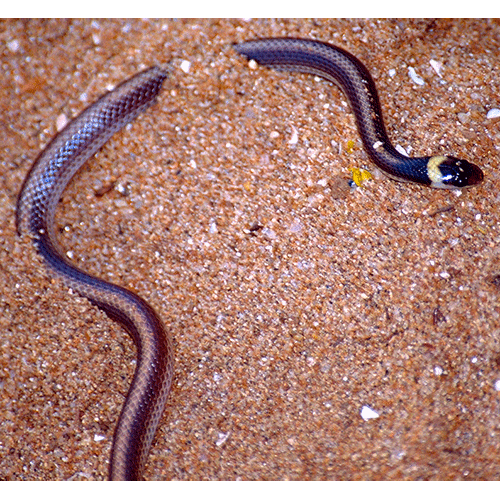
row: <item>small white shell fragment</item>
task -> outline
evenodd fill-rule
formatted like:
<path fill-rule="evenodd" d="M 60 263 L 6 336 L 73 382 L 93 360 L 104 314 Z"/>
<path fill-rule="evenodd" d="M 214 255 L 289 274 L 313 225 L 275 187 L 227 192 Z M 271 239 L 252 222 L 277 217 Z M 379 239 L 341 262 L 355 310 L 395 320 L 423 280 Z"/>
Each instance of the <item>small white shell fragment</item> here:
<path fill-rule="evenodd" d="M 97 442 L 103 441 L 105 438 L 105 436 L 97 434 L 95 434 L 94 437 L 94 441 Z"/>
<path fill-rule="evenodd" d="M 65 114 L 61 114 L 57 117 L 56 122 L 56 128 L 58 132 L 62 130 L 68 122 L 68 119 Z"/>
<path fill-rule="evenodd" d="M 443 65 L 442 63 L 433 59 L 432 58 L 429 62 L 431 66 L 440 78 L 441 76 L 442 78 L 441 68 L 442 70 Z"/>
<path fill-rule="evenodd" d="M 500 379 L 494 382 L 494 387 L 496 391 L 500 391 Z"/>
<path fill-rule="evenodd" d="M 486 116 L 489 119 L 497 118 L 500 117 L 500 109 L 494 108 L 493 108 L 489 110 Z"/>
<path fill-rule="evenodd" d="M 414 68 L 410 66 L 408 68 L 408 72 L 410 77 L 414 83 L 420 85 L 424 85 L 425 83 L 425 81 L 419 76 L 417 74 Z"/>
<path fill-rule="evenodd" d="M 215 446 L 221 446 L 228 438 L 230 434 L 229 432 L 227 433 L 223 433 L 219 432 L 218 434 L 218 438 L 215 444 L 217 445 Z"/>
<path fill-rule="evenodd" d="M 374 419 L 379 417 L 379 413 L 369 407 L 365 405 L 365 406 L 362 407 L 360 414 L 363 420 L 367 421 L 371 419 Z"/>
<path fill-rule="evenodd" d="M 443 373 L 443 368 L 440 366 L 436 365 L 433 370 L 435 375 L 438 376 L 442 375 Z"/>
<path fill-rule="evenodd" d="M 409 156 L 407 152 L 403 147 L 398 144 L 398 145 L 395 146 L 395 149 L 400 153 L 407 157 Z"/>
<path fill-rule="evenodd" d="M 288 144 L 293 145 L 298 143 L 298 138 L 299 140 L 298 133 L 298 132 L 296 128 L 292 126 L 292 134 L 290 140 L 289 138 Z"/>
<path fill-rule="evenodd" d="M 180 65 L 181 70 L 186 73 L 189 73 L 191 66 L 191 62 L 187 60 L 183 60 Z"/>
<path fill-rule="evenodd" d="M 7 44 L 8 48 L 13 52 L 17 52 L 20 46 L 20 44 L 18 40 L 15 39 L 10 41 Z"/>
<path fill-rule="evenodd" d="M 253 59 L 248 62 L 248 64 L 249 68 L 253 70 L 257 69 L 258 65 L 258 63 L 254 60 Z"/>

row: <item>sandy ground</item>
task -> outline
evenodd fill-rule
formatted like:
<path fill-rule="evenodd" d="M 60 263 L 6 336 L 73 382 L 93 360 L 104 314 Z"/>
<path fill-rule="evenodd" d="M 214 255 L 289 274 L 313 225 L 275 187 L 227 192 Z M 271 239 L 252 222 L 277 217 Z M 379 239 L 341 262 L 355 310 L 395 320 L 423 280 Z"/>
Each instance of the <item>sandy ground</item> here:
<path fill-rule="evenodd" d="M 9 20 L 0 22 L 1 187 L 0 220 L 0 478 L 10 480 L 106 479 L 113 430 L 135 365 L 135 348 L 122 328 L 89 303 L 49 277 L 29 242 L 15 235 L 14 216 L 16 196 L 33 160 L 56 131 L 57 123 L 78 113 L 109 87 L 151 64 L 167 64 L 171 70 L 157 105 L 116 136 L 84 167 L 64 194 L 57 221 L 61 243 L 81 268 L 136 291 L 157 309 L 174 338 L 176 366 L 174 386 L 144 474 L 148 480 L 291 480 L 500 479 L 500 382 L 500 270 L 499 159 L 500 122 L 486 113 L 500 106 L 500 22 L 477 20 L 347 20 L 23 21 Z M 305 75 L 285 74 L 248 66 L 231 48 L 231 43 L 255 37 L 284 35 L 316 38 L 343 46 L 365 62 L 377 82 L 390 137 L 412 155 L 450 153 L 483 166 L 486 182 L 460 194 L 392 182 L 374 170 L 362 148 L 346 100 L 335 86 Z M 367 167 L 375 178 L 357 190 L 348 187 L 352 167 Z M 379 414 L 366 422 L 360 414 L 365 405 Z M 425 85 L 414 83 L 407 72 L 411 65 Z"/>

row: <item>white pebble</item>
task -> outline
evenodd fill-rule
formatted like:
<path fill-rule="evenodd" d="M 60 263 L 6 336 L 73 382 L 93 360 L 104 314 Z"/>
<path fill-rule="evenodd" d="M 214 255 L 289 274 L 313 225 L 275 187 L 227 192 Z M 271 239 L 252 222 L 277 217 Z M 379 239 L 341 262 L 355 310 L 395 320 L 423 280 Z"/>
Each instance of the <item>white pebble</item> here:
<path fill-rule="evenodd" d="M 292 126 L 292 133 L 291 137 L 288 142 L 289 144 L 293 145 L 298 143 L 298 133 L 295 127 Z"/>
<path fill-rule="evenodd" d="M 215 446 L 220 446 L 225 443 L 228 438 L 230 434 L 229 432 L 227 433 L 223 433 L 219 432 L 218 434 L 218 438 L 215 444 L 217 445 Z"/>
<path fill-rule="evenodd" d="M 13 52 L 17 52 L 20 46 L 19 41 L 17 40 L 12 40 L 7 43 L 8 48 Z"/>
<path fill-rule="evenodd" d="M 438 376 L 442 375 L 443 371 L 442 367 L 438 366 L 435 366 L 434 369 L 434 373 L 437 377 Z"/>
<path fill-rule="evenodd" d="M 486 116 L 489 119 L 497 118 L 500 117 L 500 109 L 494 108 L 493 108 L 489 110 Z"/>
<path fill-rule="evenodd" d="M 58 132 L 61 131 L 68 122 L 68 119 L 65 114 L 61 114 L 57 117 L 56 122 L 56 128 Z"/>
<path fill-rule="evenodd" d="M 183 60 L 180 66 L 182 71 L 186 73 L 190 72 L 191 62 L 187 60 Z"/>
<path fill-rule="evenodd" d="M 363 420 L 367 421 L 371 419 L 374 419 L 379 417 L 379 413 L 367 406 L 363 406 L 361 410 L 360 414 L 363 419 Z"/>
<path fill-rule="evenodd" d="M 400 153 L 407 157 L 409 156 L 407 152 L 403 147 L 398 144 L 398 145 L 395 146 L 395 149 Z"/>
<path fill-rule="evenodd" d="M 443 64 L 433 59 L 432 59 L 429 61 L 431 66 L 438 75 L 440 77 L 442 77 L 441 69 L 442 69 Z"/>
<path fill-rule="evenodd" d="M 420 85 L 424 85 L 425 83 L 425 81 L 419 76 L 417 74 L 414 68 L 410 66 L 408 68 L 408 72 L 410 77 L 414 83 Z"/>
<path fill-rule="evenodd" d="M 494 387 L 496 391 L 500 391 L 500 379 L 498 380 L 496 380 L 494 384 Z"/>

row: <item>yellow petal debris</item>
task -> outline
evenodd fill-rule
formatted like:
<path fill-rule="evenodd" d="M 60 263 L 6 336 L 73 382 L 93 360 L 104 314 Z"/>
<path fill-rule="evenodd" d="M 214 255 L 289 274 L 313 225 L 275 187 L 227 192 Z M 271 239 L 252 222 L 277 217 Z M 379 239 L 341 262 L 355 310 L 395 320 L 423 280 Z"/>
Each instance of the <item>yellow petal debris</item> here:
<path fill-rule="evenodd" d="M 353 140 L 349 140 L 347 143 L 347 147 L 346 149 L 348 154 L 352 154 L 354 150 L 355 142 Z"/>
<path fill-rule="evenodd" d="M 350 168 L 350 169 L 352 173 L 352 179 L 355 184 L 359 187 L 366 181 L 370 179 L 373 177 L 371 173 L 367 170 L 354 167 Z"/>

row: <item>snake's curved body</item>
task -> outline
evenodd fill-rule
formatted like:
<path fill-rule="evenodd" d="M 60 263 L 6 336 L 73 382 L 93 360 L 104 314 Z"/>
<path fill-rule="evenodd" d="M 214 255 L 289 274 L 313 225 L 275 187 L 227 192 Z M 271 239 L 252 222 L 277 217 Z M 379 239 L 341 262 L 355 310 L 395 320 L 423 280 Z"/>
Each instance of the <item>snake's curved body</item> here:
<path fill-rule="evenodd" d="M 395 180 L 413 182 L 439 188 L 460 188 L 480 183 L 484 177 L 481 169 L 465 160 L 443 155 L 427 157 L 410 158 L 401 154 L 393 147 L 385 129 L 377 91 L 371 75 L 363 64 L 353 55 L 341 48 L 327 43 L 307 39 L 293 38 L 268 38 L 248 41 L 234 45 L 236 51 L 261 65 L 276 69 L 309 73 L 321 77 L 338 85 L 346 95 L 356 119 L 358 129 L 364 148 L 371 159 L 386 175 Z"/>
<path fill-rule="evenodd" d="M 133 480 L 140 479 L 159 420 L 162 414 L 172 381 L 173 371 L 173 360 L 171 340 L 157 314 L 143 299 L 126 289 L 89 275 L 77 268 L 64 257 L 58 245 L 54 232 L 54 219 L 56 206 L 66 186 L 77 171 L 110 137 L 153 103 L 167 74 L 164 69 L 153 67 L 134 76 L 103 96 L 73 120 L 53 139 L 36 160 L 25 181 L 18 200 L 16 216 L 19 233 L 31 234 L 38 250 L 53 275 L 62 280 L 64 284 L 87 298 L 124 326 L 131 335 L 137 347 L 138 362 L 130 388 L 115 431 L 110 464 L 110 479 L 123 480 Z"/>

